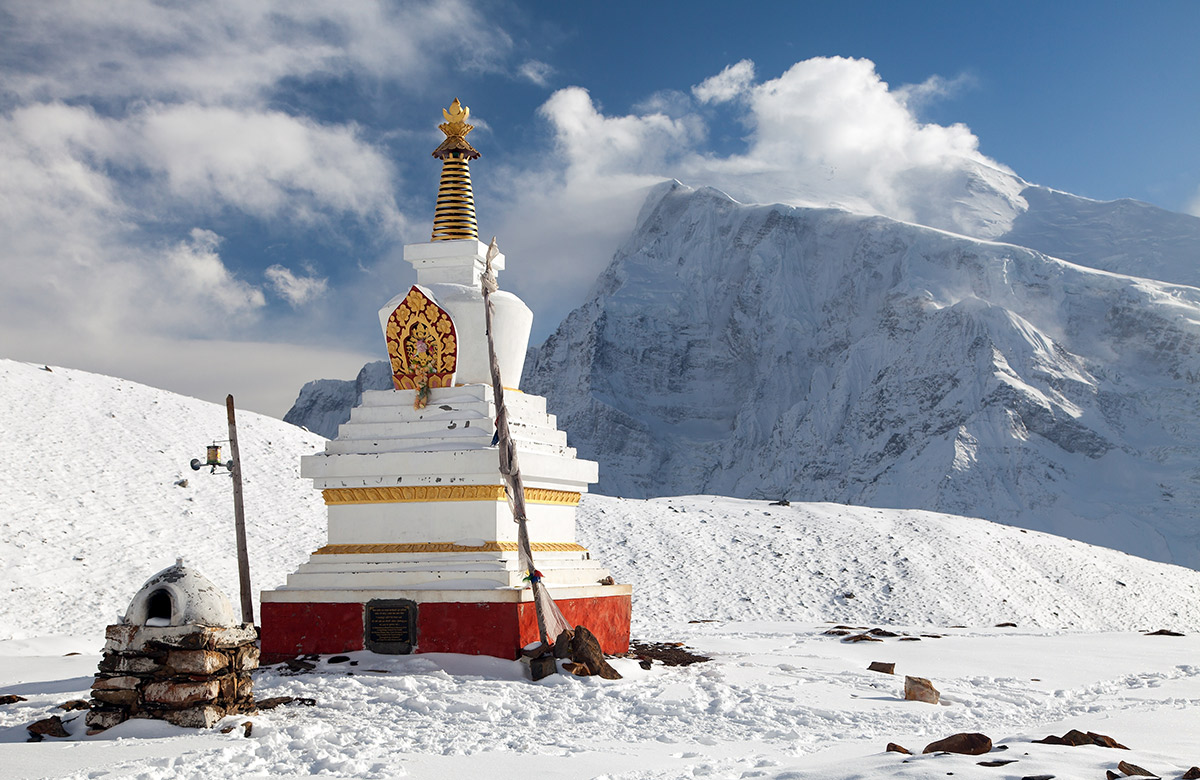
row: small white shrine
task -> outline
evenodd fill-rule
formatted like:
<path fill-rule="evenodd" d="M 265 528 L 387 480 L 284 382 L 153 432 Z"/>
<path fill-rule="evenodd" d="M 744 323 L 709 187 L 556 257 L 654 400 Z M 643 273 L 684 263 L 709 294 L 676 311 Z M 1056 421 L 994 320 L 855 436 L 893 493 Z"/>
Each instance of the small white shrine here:
<path fill-rule="evenodd" d="M 480 155 L 466 142 L 468 110 L 455 100 L 440 127 L 448 138 L 434 154 L 444 160 L 432 241 L 405 247 L 404 257 L 417 270 L 417 284 L 393 298 L 378 312 L 393 372 L 395 390 L 369 391 L 322 453 L 302 459 L 302 474 L 321 490 L 328 510 L 328 541 L 279 588 L 262 593 L 262 652 L 268 662 L 308 653 L 335 653 L 364 648 L 382 652 L 463 652 L 514 658 L 521 647 L 538 638 L 528 572 L 519 564 L 517 528 L 499 469 L 496 421 L 481 282 L 488 265 L 488 247 L 478 240 L 467 161 Z M 587 625 L 607 652 L 624 652 L 628 648 L 631 586 L 617 584 L 575 539 L 575 514 L 582 493 L 597 480 L 597 463 L 576 458 L 542 398 L 518 390 L 532 322 L 531 310 L 513 294 L 499 290 L 489 294 L 493 309 L 493 341 L 503 383 L 510 431 L 520 457 L 530 543 L 542 581 L 570 625 Z M 492 251 L 491 272 L 504 269 L 505 256 Z"/>

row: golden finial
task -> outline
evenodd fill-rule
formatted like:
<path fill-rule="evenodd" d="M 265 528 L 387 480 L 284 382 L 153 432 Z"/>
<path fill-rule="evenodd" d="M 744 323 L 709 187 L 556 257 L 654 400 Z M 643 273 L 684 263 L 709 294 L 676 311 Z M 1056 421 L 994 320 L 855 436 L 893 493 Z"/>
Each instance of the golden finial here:
<path fill-rule="evenodd" d="M 472 147 L 465 137 L 475 127 L 467 123 L 469 108 L 460 104 L 456 97 L 449 108 L 441 110 L 446 121 L 438 127 L 448 137 L 431 155 L 443 160 L 443 164 L 432 234 L 432 241 L 467 239 L 478 239 L 478 235 L 468 161 L 480 157 L 480 153 Z"/>

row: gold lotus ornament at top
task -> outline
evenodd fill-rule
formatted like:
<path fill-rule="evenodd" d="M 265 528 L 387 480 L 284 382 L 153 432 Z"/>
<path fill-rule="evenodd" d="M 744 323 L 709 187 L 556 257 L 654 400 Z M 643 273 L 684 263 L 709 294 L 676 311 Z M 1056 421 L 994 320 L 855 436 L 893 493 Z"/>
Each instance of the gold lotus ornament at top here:
<path fill-rule="evenodd" d="M 431 388 L 448 387 L 452 385 L 457 366 L 457 339 L 452 317 L 414 284 L 405 298 L 390 315 L 386 327 L 386 339 L 395 389 L 415 389 L 414 408 L 425 407 Z"/>

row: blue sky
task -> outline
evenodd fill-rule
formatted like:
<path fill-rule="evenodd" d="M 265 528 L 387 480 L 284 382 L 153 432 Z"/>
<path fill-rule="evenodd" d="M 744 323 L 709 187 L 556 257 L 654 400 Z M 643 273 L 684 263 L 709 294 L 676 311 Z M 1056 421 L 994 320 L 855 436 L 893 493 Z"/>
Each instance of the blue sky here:
<path fill-rule="evenodd" d="M 375 310 L 415 278 L 400 256 L 403 244 L 427 240 L 437 179 L 440 109 L 456 96 L 471 107 L 481 159 L 472 166 L 484 239 L 496 234 L 510 261 L 501 283 L 523 296 L 535 311 L 535 338 L 543 337 L 578 303 L 628 231 L 647 186 L 666 177 L 725 188 L 744 200 L 833 203 L 911 219 L 919 209 L 905 173 L 966 163 L 1005 168 L 1027 181 L 1098 199 L 1129 197 L 1200 215 L 1200 4 L 1194 3 L 551 3 L 547 2 L 255 3 L 214 0 L 188 3 L 88 3 L 0 2 L 0 264 L 8 280 L 0 296 L 0 356 L 101 371 L 217 401 L 230 391 L 247 407 L 281 416 L 305 379 L 352 375 L 365 359 L 383 356 Z M 845 158 L 844 138 L 868 139 Z"/>

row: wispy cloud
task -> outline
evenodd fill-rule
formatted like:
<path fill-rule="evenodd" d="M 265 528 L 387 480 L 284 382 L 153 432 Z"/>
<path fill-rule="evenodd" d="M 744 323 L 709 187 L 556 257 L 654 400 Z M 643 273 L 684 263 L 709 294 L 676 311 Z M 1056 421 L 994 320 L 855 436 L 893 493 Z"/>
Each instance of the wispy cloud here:
<path fill-rule="evenodd" d="M 550 77 L 554 74 L 555 70 L 552 66 L 544 62 L 537 60 L 528 60 L 518 67 L 518 75 L 527 80 L 539 86 L 543 87 L 548 86 Z"/>
<path fill-rule="evenodd" d="M 755 77 L 755 64 L 750 60 L 745 59 L 728 66 L 719 73 L 692 87 L 692 93 L 700 103 L 720 103 L 727 102 L 747 93 Z"/>
<path fill-rule="evenodd" d="M 285 299 L 294 307 L 299 307 L 324 293 L 328 289 L 327 279 L 314 276 L 297 276 L 289 269 L 281 265 L 276 264 L 267 268 L 264 273 L 275 292 Z"/>

